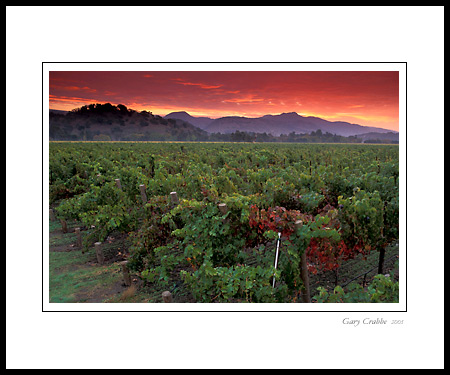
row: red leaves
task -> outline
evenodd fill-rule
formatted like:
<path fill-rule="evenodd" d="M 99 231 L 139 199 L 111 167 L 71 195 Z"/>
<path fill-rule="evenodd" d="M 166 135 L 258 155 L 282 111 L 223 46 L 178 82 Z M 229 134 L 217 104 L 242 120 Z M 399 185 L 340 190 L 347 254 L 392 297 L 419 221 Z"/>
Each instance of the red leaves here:
<path fill-rule="evenodd" d="M 317 273 L 318 269 L 327 270 L 332 270 L 337 269 L 340 265 L 341 258 L 340 257 L 341 249 L 333 243 L 327 238 L 311 238 L 310 244 L 306 250 L 309 271 L 313 273 Z"/>
<path fill-rule="evenodd" d="M 305 216 L 296 210 L 287 210 L 283 207 L 277 207 L 260 210 L 257 206 L 253 205 L 250 207 L 249 222 L 250 227 L 257 229 L 258 234 L 262 234 L 267 231 L 272 230 L 272 231 L 281 232 L 283 237 L 288 237 L 293 233 L 295 221 Z"/>
<path fill-rule="evenodd" d="M 365 248 L 362 241 L 350 246 L 342 240 L 337 243 L 329 238 L 326 237 L 322 238 L 312 238 L 306 250 L 309 272 L 315 274 L 320 270 L 334 270 L 340 267 L 341 263 L 354 258 L 360 254 L 365 254 Z M 287 210 L 283 207 L 276 207 L 265 209 L 260 209 L 253 204 L 250 208 L 249 221 L 250 227 L 256 229 L 258 235 L 263 235 L 265 232 L 270 230 L 282 233 L 282 237 L 289 238 L 295 230 L 294 226 L 295 220 L 302 220 L 305 224 L 314 220 L 312 216 L 304 214 L 296 210 Z M 331 220 L 327 225 L 337 229 L 340 228 L 340 224 L 333 212 L 334 208 L 331 206 L 326 206 L 322 213 L 326 215 L 330 214 Z"/>
<path fill-rule="evenodd" d="M 270 230 L 281 233 L 283 238 L 288 238 L 295 232 L 295 223 L 297 220 L 301 220 L 305 223 L 312 221 L 313 219 L 311 215 L 304 214 L 297 210 L 287 210 L 286 208 L 277 206 L 266 209 L 259 209 L 257 206 L 253 205 L 250 207 L 249 222 L 250 227 L 256 229 L 259 236 Z"/>

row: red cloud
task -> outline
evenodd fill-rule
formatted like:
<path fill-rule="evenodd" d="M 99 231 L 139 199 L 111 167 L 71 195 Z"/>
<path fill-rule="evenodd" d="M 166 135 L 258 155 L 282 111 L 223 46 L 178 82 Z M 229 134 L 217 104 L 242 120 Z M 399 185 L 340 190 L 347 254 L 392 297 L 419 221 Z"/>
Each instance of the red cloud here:
<path fill-rule="evenodd" d="M 222 87 L 222 85 L 209 85 L 201 83 L 187 82 L 180 78 L 174 78 L 172 80 L 179 84 L 187 86 L 198 86 L 203 89 L 213 89 Z"/>
<path fill-rule="evenodd" d="M 84 104 L 109 102 L 115 104 L 123 104 L 137 110 L 149 110 L 156 114 L 163 115 L 173 111 L 185 110 L 192 114 L 212 117 L 237 115 L 256 116 L 286 112 L 295 112 L 305 115 L 316 116 L 335 121 L 345 121 L 397 130 L 399 125 L 399 73 L 394 71 L 150 71 L 50 71 L 50 104 L 53 109 L 71 109 Z"/>

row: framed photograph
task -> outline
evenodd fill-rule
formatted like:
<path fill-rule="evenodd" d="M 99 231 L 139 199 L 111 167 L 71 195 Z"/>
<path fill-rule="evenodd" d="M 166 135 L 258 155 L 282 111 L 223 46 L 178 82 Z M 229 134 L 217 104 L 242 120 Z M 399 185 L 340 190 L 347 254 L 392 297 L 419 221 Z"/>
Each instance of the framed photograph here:
<path fill-rule="evenodd" d="M 44 170 L 48 170 L 49 196 L 43 207 L 50 209 L 49 247 L 43 251 L 44 269 L 49 268 L 48 286 L 44 283 L 43 310 L 212 311 L 406 311 L 406 242 L 399 239 L 406 231 L 406 222 L 400 223 L 400 209 L 406 207 L 406 185 L 400 176 L 406 176 L 406 63 L 94 63 L 43 63 L 43 140 L 49 151 Z M 72 272 L 59 264 L 73 263 Z"/>

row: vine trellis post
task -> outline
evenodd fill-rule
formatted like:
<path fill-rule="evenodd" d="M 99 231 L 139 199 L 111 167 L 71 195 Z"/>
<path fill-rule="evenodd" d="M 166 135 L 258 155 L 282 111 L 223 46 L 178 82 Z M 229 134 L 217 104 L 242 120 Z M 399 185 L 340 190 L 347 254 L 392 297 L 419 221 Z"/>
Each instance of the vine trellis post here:
<path fill-rule="evenodd" d="M 95 248 L 97 260 L 100 265 L 103 265 L 104 263 L 104 256 L 102 246 L 102 242 L 95 242 Z"/>
<path fill-rule="evenodd" d="M 178 193 L 174 191 L 170 193 L 171 201 L 173 206 L 175 206 L 179 204 L 179 199 L 177 194 Z"/>
<path fill-rule="evenodd" d="M 145 205 L 147 203 L 146 186 L 143 184 L 139 185 L 139 186 L 142 202 Z"/>
<path fill-rule="evenodd" d="M 307 265 L 306 253 L 306 249 L 302 252 L 300 262 L 300 274 L 304 287 L 302 291 L 302 301 L 305 303 L 310 303 L 311 301 L 310 294 L 309 275 Z M 295 223 L 295 228 L 296 230 L 300 229 L 303 225 L 303 224 L 302 220 L 297 220 Z"/>

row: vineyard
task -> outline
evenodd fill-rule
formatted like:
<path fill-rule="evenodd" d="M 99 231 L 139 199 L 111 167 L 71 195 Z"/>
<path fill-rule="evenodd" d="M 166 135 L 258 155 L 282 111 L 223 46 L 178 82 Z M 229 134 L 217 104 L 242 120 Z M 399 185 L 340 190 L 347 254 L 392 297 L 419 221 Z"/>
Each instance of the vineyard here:
<path fill-rule="evenodd" d="M 122 272 L 124 286 L 137 285 L 143 291 L 163 293 L 165 302 L 233 302 L 270 303 L 371 302 L 398 302 L 398 251 L 399 229 L 399 145 L 246 143 L 49 142 L 49 186 L 50 220 L 59 224 L 63 233 L 73 230 L 79 257 L 94 253 L 98 264 L 111 264 Z M 123 246 L 117 251 L 103 251 L 112 238 L 119 238 Z"/>

